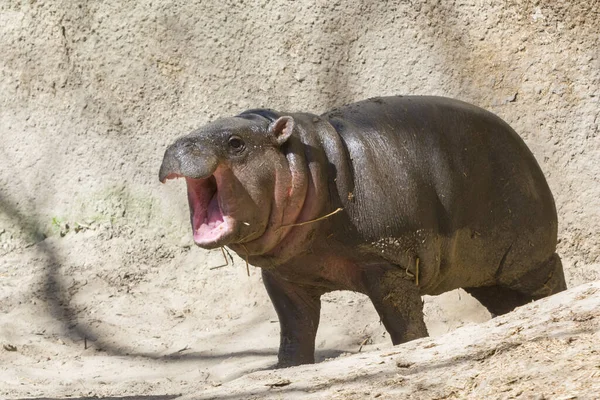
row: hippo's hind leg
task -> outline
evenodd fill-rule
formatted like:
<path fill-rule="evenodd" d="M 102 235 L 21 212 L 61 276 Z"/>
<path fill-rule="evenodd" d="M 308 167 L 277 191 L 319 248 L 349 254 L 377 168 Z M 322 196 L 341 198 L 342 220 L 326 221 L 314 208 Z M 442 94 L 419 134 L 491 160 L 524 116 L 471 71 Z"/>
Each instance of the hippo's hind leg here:
<path fill-rule="evenodd" d="M 542 264 L 539 270 L 536 270 L 531 273 L 534 277 L 526 276 L 522 278 L 523 282 L 518 285 L 518 287 L 525 291 L 528 291 L 536 300 L 542 298 L 558 293 L 567 289 L 562 263 L 558 254 L 554 253 L 549 260 Z M 538 276 L 543 278 L 543 283 L 539 285 L 540 280 L 535 278 Z M 529 277 L 530 282 L 526 282 Z"/>
<path fill-rule="evenodd" d="M 531 296 L 512 289 L 497 285 L 495 286 L 490 286 L 469 288 L 465 288 L 466 293 L 467 292 L 479 301 L 493 316 L 502 315 L 511 311 L 518 307 L 528 303 L 535 299 Z"/>
<path fill-rule="evenodd" d="M 391 338 L 394 345 L 428 336 L 428 332 L 423 319 L 423 304 L 418 288 L 413 279 L 408 279 L 405 271 L 396 267 L 392 267 L 381 270 L 372 268 L 364 272 L 366 292 L 373 304 Z"/>
<path fill-rule="evenodd" d="M 515 308 L 536 300 L 555 294 L 566 289 L 566 285 L 561 261 L 559 256 L 555 253 L 546 261 L 540 264 L 540 266 L 515 279 L 508 280 L 502 276 L 498 276 L 498 284 L 494 286 L 466 288 L 464 289 L 479 301 L 494 315 L 501 315 L 511 311 Z"/>

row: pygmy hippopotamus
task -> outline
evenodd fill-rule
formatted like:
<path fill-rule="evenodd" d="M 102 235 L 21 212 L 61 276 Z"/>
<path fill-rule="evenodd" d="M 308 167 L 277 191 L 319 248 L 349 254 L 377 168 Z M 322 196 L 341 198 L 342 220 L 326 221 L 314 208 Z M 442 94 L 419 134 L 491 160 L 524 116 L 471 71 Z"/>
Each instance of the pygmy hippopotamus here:
<path fill-rule="evenodd" d="M 395 345 L 427 335 L 420 297 L 462 288 L 479 300 L 493 315 L 503 314 L 531 301 L 566 289 L 561 261 L 555 250 L 557 242 L 557 216 L 553 197 L 541 170 L 527 146 L 509 125 L 490 112 L 463 102 L 442 97 L 400 96 L 375 98 L 341 107 L 321 115 L 279 112 L 267 109 L 248 110 L 234 117 L 217 120 L 176 140 L 165 152 L 159 175 L 160 181 L 185 177 L 194 242 L 205 249 L 227 246 L 262 270 L 263 281 L 279 318 L 281 331 L 278 366 L 282 367 L 314 362 L 315 337 L 320 317 L 320 296 L 333 290 L 350 290 L 368 295 Z"/>

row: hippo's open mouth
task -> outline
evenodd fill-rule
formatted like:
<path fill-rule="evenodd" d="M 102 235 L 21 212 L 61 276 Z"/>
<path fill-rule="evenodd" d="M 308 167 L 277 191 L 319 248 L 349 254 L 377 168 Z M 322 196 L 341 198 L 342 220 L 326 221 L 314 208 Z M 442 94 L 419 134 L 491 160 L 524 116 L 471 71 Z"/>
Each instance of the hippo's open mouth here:
<path fill-rule="evenodd" d="M 195 243 L 201 246 L 209 246 L 216 243 L 231 231 L 231 227 L 223 213 L 219 200 L 219 192 L 217 182 L 213 175 L 205 179 L 197 179 L 185 177 L 187 186 L 189 206 L 194 239 Z"/>
<path fill-rule="evenodd" d="M 222 246 L 224 241 L 233 232 L 233 220 L 230 216 L 224 215 L 221 205 L 219 187 L 214 174 L 206 178 L 191 178 L 178 173 L 171 172 L 161 177 L 162 182 L 172 179 L 181 178 L 185 178 L 187 186 L 188 198 L 194 242 L 201 247 L 208 248 L 212 248 Z"/>

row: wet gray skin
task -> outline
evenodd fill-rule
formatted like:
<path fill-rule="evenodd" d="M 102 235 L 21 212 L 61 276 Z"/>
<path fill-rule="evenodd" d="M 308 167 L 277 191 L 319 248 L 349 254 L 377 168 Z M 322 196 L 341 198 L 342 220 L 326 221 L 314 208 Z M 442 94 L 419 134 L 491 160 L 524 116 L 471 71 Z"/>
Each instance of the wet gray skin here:
<path fill-rule="evenodd" d="M 159 179 L 186 178 L 194 239 L 203 248 L 227 246 L 262 269 L 264 283 L 279 317 L 281 333 L 278 365 L 282 367 L 314 362 L 315 337 L 319 321 L 321 295 L 334 290 L 352 290 L 368 295 L 395 345 L 428 335 L 423 319 L 421 296 L 438 294 L 462 287 L 496 315 L 506 313 L 518 306 L 566 289 L 562 266 L 555 249 L 557 240 L 557 218 L 553 197 L 535 159 L 520 137 L 499 117 L 474 106 L 448 98 L 415 96 L 376 98 L 344 106 L 319 116 L 305 113 L 282 113 L 271 110 L 250 110 L 235 117 L 218 120 L 177 140 L 166 150 Z"/>

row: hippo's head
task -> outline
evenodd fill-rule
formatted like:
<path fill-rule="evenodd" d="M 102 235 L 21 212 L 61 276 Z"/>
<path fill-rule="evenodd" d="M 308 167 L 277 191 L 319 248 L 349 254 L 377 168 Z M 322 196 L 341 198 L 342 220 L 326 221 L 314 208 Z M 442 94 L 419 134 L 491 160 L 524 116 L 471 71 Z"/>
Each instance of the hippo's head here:
<path fill-rule="evenodd" d="M 246 113 L 236 117 L 221 119 L 178 139 L 166 150 L 159 174 L 160 182 L 176 178 L 185 178 L 187 188 L 194 242 L 206 249 L 235 244 L 250 245 L 253 254 L 264 253 L 276 246 L 286 232 L 285 225 L 295 222 L 302 209 L 307 190 L 307 168 L 299 165 L 289 148 L 295 122 L 291 116 L 268 118 L 258 114 Z"/>

